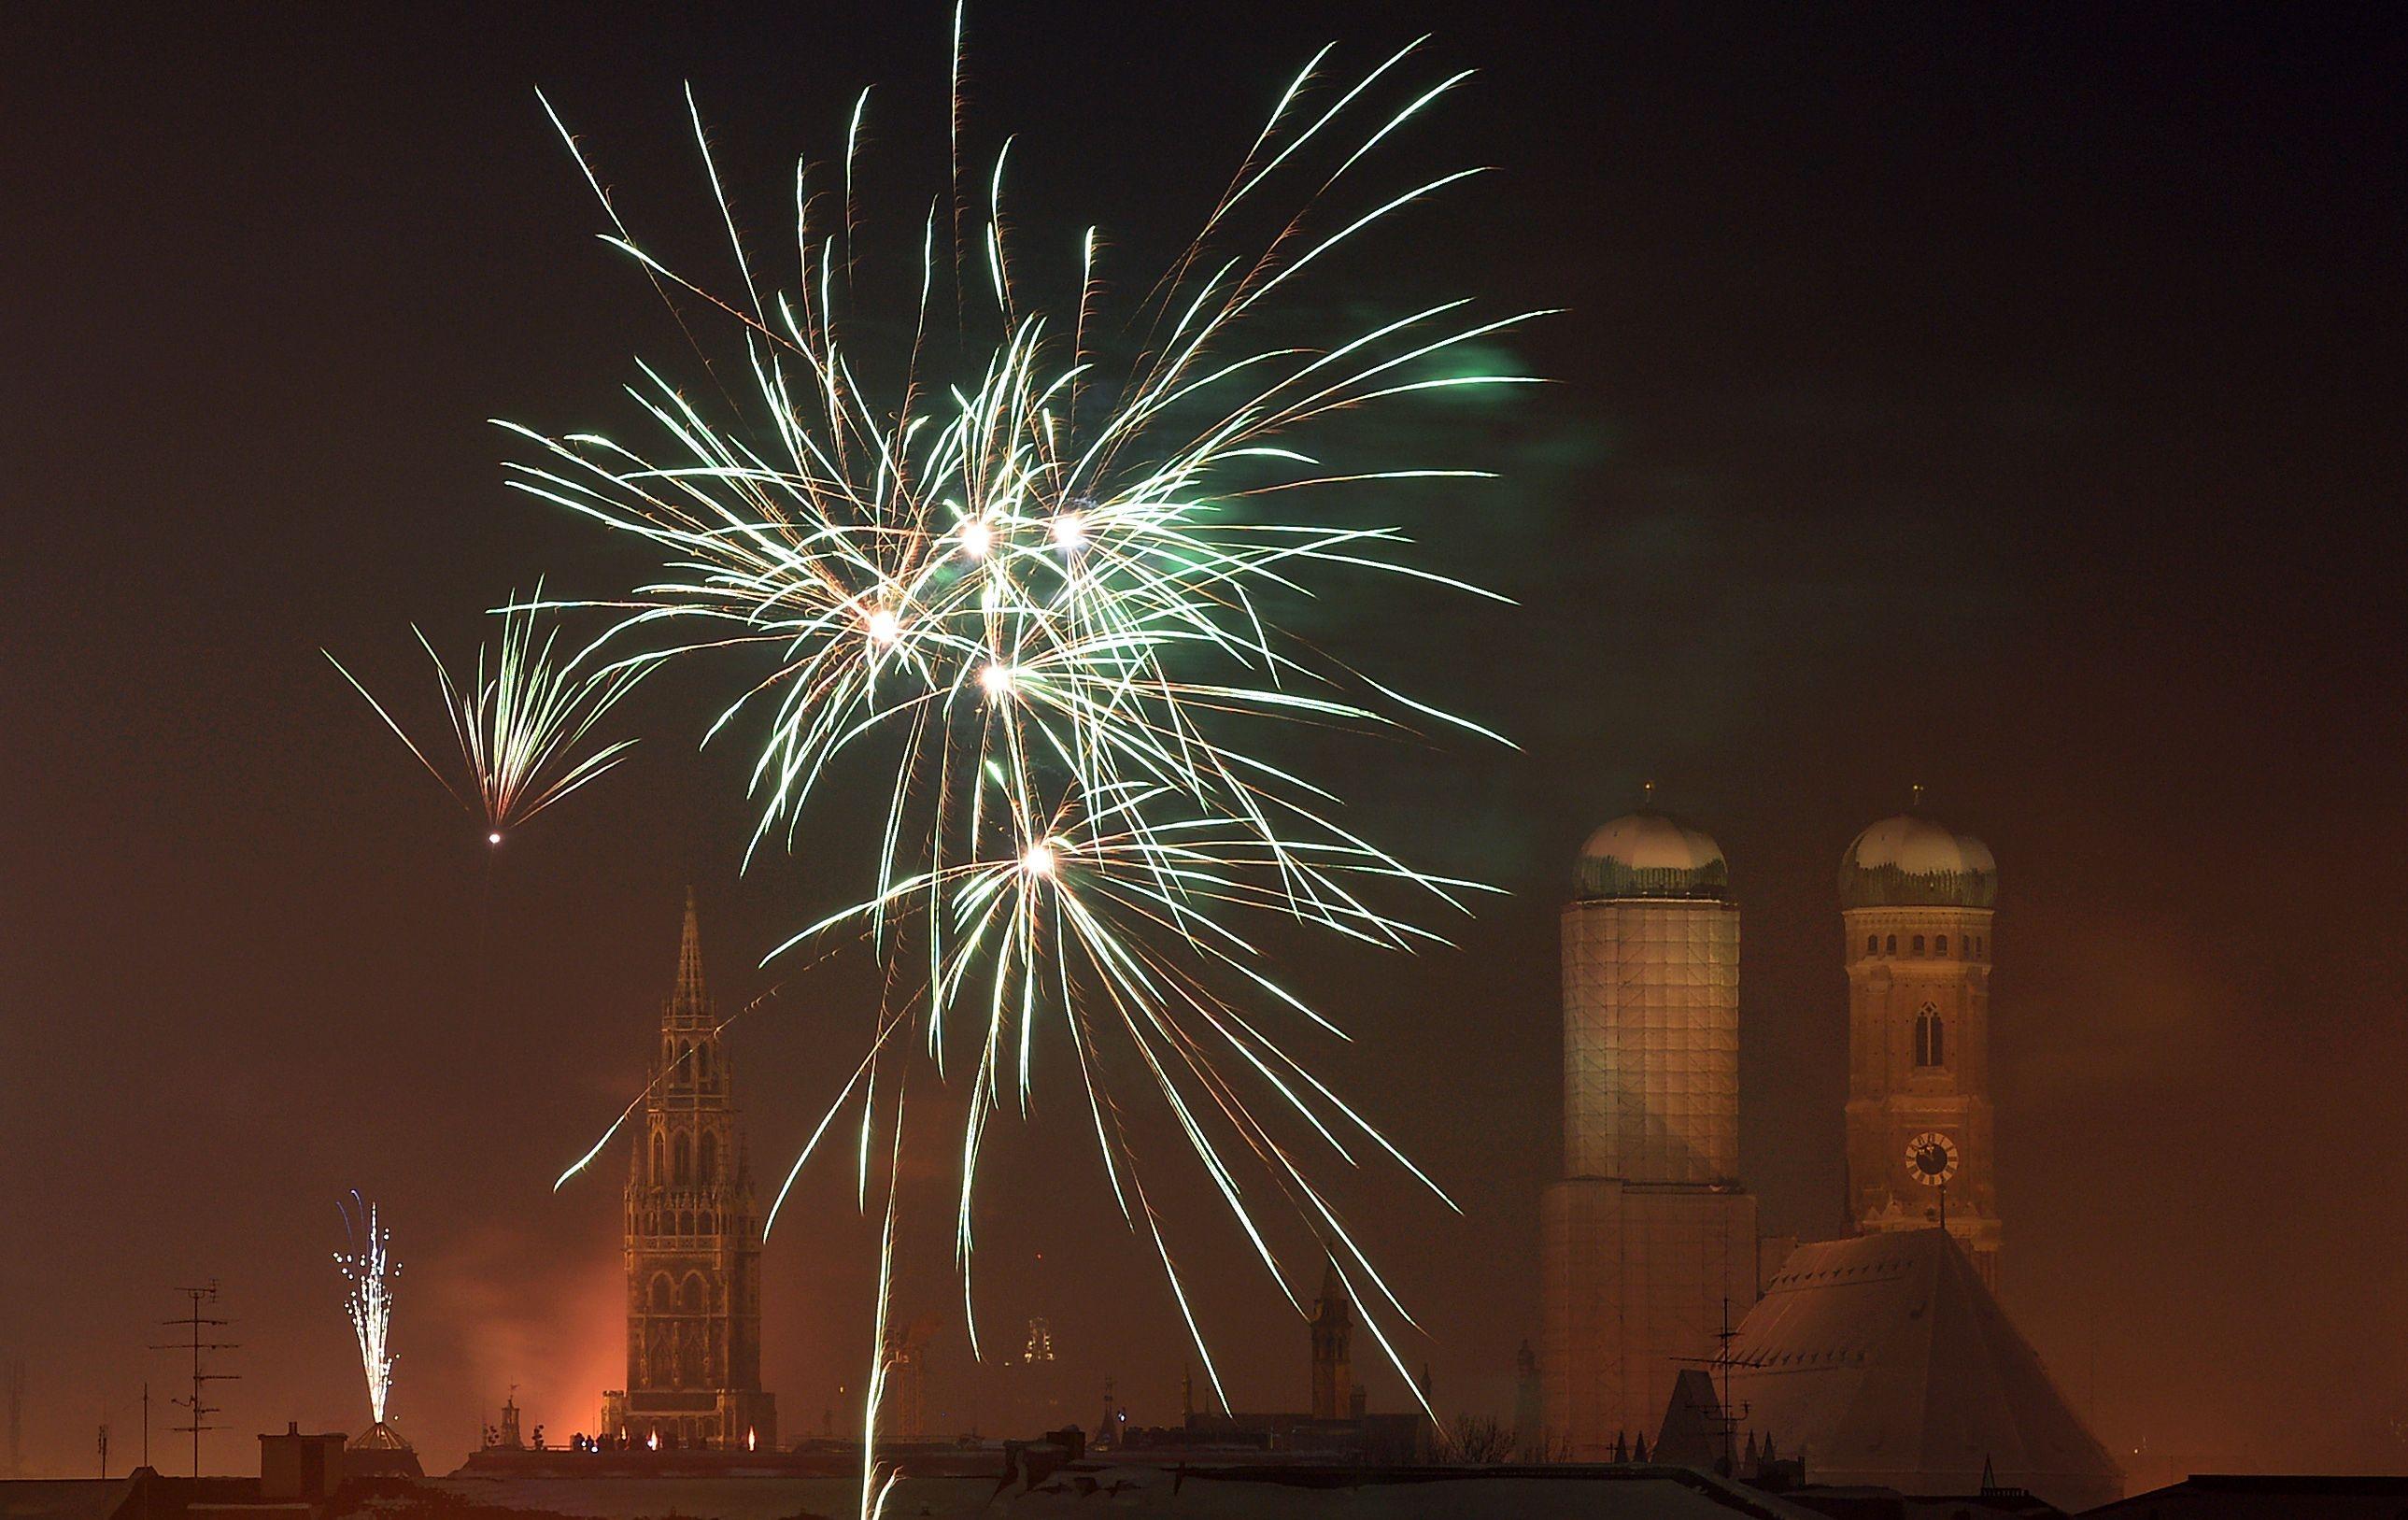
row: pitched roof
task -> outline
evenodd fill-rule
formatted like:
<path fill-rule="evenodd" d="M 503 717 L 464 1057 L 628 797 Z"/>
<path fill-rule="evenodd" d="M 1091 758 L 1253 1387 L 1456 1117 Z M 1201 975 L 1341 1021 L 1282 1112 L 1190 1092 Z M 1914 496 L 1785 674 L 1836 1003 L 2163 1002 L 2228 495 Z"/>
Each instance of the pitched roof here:
<path fill-rule="evenodd" d="M 2408 1477 L 2372 1475 L 2193 1474 L 2182 1482 L 2138 1495 L 2089 1513 L 2108 1520 L 2223 1520 L 2227 1517 L 2247 1517 L 2251 1520 L 2396 1520 L 2408 1498 Z"/>
<path fill-rule="evenodd" d="M 131 1476 L 114 1479 L 56 1480 L 16 1480 L 0 1483 L 0 1520 L 111 1520 L 125 1505 L 136 1485 Z"/>
<path fill-rule="evenodd" d="M 1880 1484 L 1908 1493 L 1972 1493 L 1991 1463 L 2000 1484 L 2023 1487 L 2071 1510 L 2118 1497 L 2122 1474 L 2054 1386 L 2033 1348 L 2020 1336 L 1952 1238 L 1936 1227 L 1803 1245 L 1791 1255 L 1741 1326 L 1731 1352 L 1730 1395 L 1747 1427 L 1767 1432 L 1786 1451 L 1801 1447 L 1809 1482 Z"/>

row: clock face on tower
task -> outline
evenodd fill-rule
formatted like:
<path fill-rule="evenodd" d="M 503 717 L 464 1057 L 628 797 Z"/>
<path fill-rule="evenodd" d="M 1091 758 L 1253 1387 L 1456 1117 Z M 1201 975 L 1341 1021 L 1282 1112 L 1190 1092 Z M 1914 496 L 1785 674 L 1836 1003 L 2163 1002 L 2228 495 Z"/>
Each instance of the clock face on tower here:
<path fill-rule="evenodd" d="M 1935 1187 L 1944 1184 L 1957 1172 L 1960 1157 L 1958 1147 L 1949 1136 L 1936 1132 L 1925 1132 L 1913 1138 L 1906 1146 L 1906 1160 L 1910 1175 L 1921 1185 Z"/>

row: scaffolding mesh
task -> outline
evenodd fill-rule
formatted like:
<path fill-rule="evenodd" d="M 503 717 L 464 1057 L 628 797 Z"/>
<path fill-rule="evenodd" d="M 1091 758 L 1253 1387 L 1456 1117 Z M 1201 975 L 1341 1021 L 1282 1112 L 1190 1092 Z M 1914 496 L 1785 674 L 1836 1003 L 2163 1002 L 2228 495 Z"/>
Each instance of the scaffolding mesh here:
<path fill-rule="evenodd" d="M 1565 910 L 1563 925 L 1566 1171 L 1569 1176 L 1614 1178 L 1636 1183 L 1730 1183 L 1737 1177 L 1739 918 L 1735 906 L 1715 901 L 1624 901 L 1575 903 Z"/>
<path fill-rule="evenodd" d="M 1642 1435 L 1653 1444 L 1680 1369 L 1714 1355 L 1727 1303 L 1734 1324 L 1755 1301 L 1757 1286 L 1756 1200 L 1743 1193 L 1631 1188 L 1605 1180 L 1577 1179 L 1554 1184 L 1546 1195 L 1542 1242 L 1545 1303 L 1541 1370 L 1548 1440 L 1577 1460 L 1603 1460 L 1618 1438 Z"/>

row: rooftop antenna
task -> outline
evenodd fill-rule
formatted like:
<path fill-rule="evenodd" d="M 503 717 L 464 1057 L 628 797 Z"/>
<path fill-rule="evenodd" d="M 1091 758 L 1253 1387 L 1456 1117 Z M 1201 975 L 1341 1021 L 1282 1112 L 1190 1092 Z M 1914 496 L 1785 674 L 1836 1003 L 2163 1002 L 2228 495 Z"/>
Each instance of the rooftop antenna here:
<path fill-rule="evenodd" d="M 1735 1410 L 1730 1404 L 1729 1375 L 1734 1364 L 1753 1368 L 1762 1364 L 1752 1360 L 1742 1361 L 1733 1355 L 1733 1345 L 1740 1332 L 1730 1320 L 1731 1300 L 1727 1297 L 1722 1299 L 1721 1326 L 1715 1337 L 1719 1348 L 1712 1357 L 1681 1357 L 1678 1361 L 1705 1364 L 1718 1380 L 1717 1412 L 1710 1422 L 1722 1445 L 1721 1472 L 1725 1477 L 1736 1476 L 1734 1440 L 1739 1424 L 1750 1414 L 1752 1406 L 1744 1402 Z"/>
<path fill-rule="evenodd" d="M 189 1343 L 153 1343 L 151 1350 L 190 1350 L 192 1391 L 190 1398 L 170 1400 L 188 1408 L 192 1423 L 171 1429 L 193 1435 L 193 1476 L 201 1475 L 201 1439 L 204 1432 L 223 1427 L 208 1424 L 208 1416 L 223 1411 L 205 1402 L 205 1388 L 208 1382 L 235 1380 L 237 1375 L 207 1371 L 204 1365 L 204 1352 L 238 1349 L 238 1343 L 206 1341 L 201 1339 L 204 1327 L 222 1327 L 231 1322 L 203 1315 L 203 1305 L 216 1303 L 220 1298 L 219 1281 L 213 1277 L 207 1285 L 179 1289 L 189 1298 L 189 1312 L 186 1317 L 161 1323 L 165 1326 L 189 1327 Z M 147 1401 L 146 1398 L 146 1442 L 147 1446 Z"/>
<path fill-rule="evenodd" d="M 1642 810 L 1654 811 L 1656 805 L 1656 783 L 1652 780 L 1642 782 Z"/>
<path fill-rule="evenodd" d="M 1921 782 L 1912 783 L 1911 810 L 1920 812 L 1924 807 L 1925 787 Z"/>
<path fill-rule="evenodd" d="M 1726 1476 L 1738 1476 L 1732 1441 L 1738 1424 L 1749 1414 L 1752 1407 L 1746 1406 L 1734 1410 L 1730 1401 L 1729 1376 L 1732 1364 L 1732 1345 L 1738 1334 L 1730 1320 L 1730 1299 L 1726 1296 L 1722 1300 L 1721 1327 L 1717 1336 L 1718 1349 L 1716 1358 L 1719 1380 L 1719 1425 L 1723 1449 L 1723 1471 Z"/>

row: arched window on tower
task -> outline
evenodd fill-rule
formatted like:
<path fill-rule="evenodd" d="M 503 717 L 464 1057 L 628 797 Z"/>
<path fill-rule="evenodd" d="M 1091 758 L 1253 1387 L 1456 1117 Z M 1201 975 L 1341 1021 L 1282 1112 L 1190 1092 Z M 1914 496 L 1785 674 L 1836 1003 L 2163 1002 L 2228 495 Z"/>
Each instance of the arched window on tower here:
<path fill-rule="evenodd" d="M 1938 956 L 1946 957 L 1949 953 L 1949 942 L 1946 935 L 1937 936 L 1935 946 L 1935 953 Z"/>
<path fill-rule="evenodd" d="M 1912 951 L 1914 954 L 1919 956 L 1924 954 L 1926 943 L 1925 937 L 1921 935 L 1914 935 L 1912 941 Z"/>
<path fill-rule="evenodd" d="M 1944 1025 L 1934 1004 L 1925 1003 L 1917 1013 L 1914 1029 L 1914 1064 L 1919 1068 L 1938 1068 L 1945 1065 Z"/>
<path fill-rule="evenodd" d="M 1896 934 L 1887 936 L 1885 954 L 1895 956 L 1898 951 L 1898 941 Z"/>
<path fill-rule="evenodd" d="M 681 1289 L 680 1308 L 683 1313 L 699 1313 L 705 1311 L 707 1304 L 707 1293 L 703 1279 L 698 1273 L 689 1273 L 685 1279 Z"/>
<path fill-rule="evenodd" d="M 666 1181 L 662 1137 L 656 1133 L 652 1137 L 651 1156 L 651 1166 L 649 1181 L 652 1185 L 658 1186 Z"/>
<path fill-rule="evenodd" d="M 716 1184 L 718 1155 L 715 1134 L 706 1132 L 701 1138 L 698 1154 L 698 1180 L 701 1186 L 709 1187 Z"/>
<path fill-rule="evenodd" d="M 1868 935 L 1865 954 L 1869 956 L 1878 955 L 1879 952 L 1879 939 L 1877 935 Z"/>
<path fill-rule="evenodd" d="M 679 1046 L 676 1067 L 673 1071 L 672 1082 L 681 1083 L 692 1083 L 694 1075 L 693 1054 L 694 1049 L 689 1043 Z"/>
<path fill-rule="evenodd" d="M 671 1149 L 672 1158 L 672 1184 L 680 1187 L 691 1185 L 692 1181 L 692 1158 L 689 1139 L 681 1133 L 673 1140 Z"/>
<path fill-rule="evenodd" d="M 669 1278 L 666 1273 L 655 1276 L 652 1282 L 650 1294 L 652 1310 L 655 1312 L 666 1313 L 672 1309 L 672 1285 Z"/>
<path fill-rule="evenodd" d="M 710 1082 L 710 1047 L 707 1044 L 695 1047 L 695 1076 L 698 1084 L 707 1087 Z"/>

